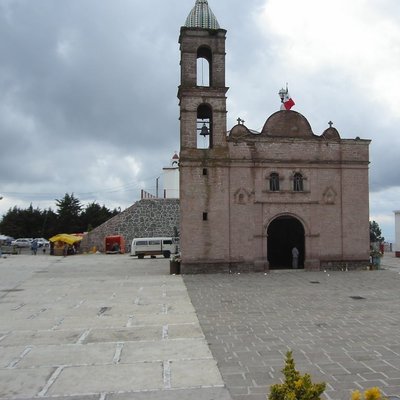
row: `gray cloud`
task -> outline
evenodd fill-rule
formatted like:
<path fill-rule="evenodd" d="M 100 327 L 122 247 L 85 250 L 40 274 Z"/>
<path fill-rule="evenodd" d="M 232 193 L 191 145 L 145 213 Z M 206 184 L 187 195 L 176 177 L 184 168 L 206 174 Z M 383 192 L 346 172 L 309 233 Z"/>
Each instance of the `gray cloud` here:
<path fill-rule="evenodd" d="M 15 204 L 23 206 L 31 202 L 42 207 L 51 205 L 66 192 L 74 192 L 84 201 L 95 200 L 110 207 L 127 207 L 137 199 L 141 188 L 154 192 L 155 182 L 175 150 L 179 150 L 179 110 L 176 95 L 179 82 L 179 31 L 195 1 L 183 2 L 179 0 L 143 2 L 124 0 L 71 0 L 59 2 L 52 0 L 0 0 L 0 193 L 5 197 L 0 203 L 1 214 Z M 325 129 L 329 120 L 333 121 L 343 137 L 371 138 L 371 192 L 386 191 L 400 187 L 397 128 L 400 113 L 395 114 L 361 82 L 374 83 L 362 68 L 357 79 L 354 74 L 355 68 L 344 61 L 337 65 L 331 61 L 309 66 L 302 60 L 295 62 L 291 40 L 262 18 L 266 4 L 271 14 L 276 0 L 220 1 L 209 0 L 210 4 L 222 27 L 228 30 L 227 41 L 228 129 L 240 115 L 251 129 L 261 129 L 267 117 L 279 108 L 278 90 L 287 82 L 296 102 L 295 109 L 306 116 L 317 135 Z M 388 201 L 376 203 L 372 196 L 371 214 L 389 216 L 395 196 L 388 195 Z M 397 0 L 385 0 L 387 14 L 399 12 Z M 389 80 L 382 90 L 395 91 Z M 393 229 L 391 222 L 383 221 L 387 230 Z"/>

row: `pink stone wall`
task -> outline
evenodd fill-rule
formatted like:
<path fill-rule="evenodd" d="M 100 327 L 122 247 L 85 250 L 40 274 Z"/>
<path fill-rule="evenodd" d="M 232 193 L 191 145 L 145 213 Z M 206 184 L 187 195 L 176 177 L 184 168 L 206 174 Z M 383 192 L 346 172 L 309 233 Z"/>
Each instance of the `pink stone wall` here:
<path fill-rule="evenodd" d="M 368 164 L 368 141 L 346 141 L 325 143 L 319 140 L 295 140 L 274 138 L 250 145 L 229 143 L 229 154 L 228 158 L 209 157 L 201 163 L 192 156 L 190 163 L 181 162 L 181 245 L 183 265 L 197 263 L 201 270 L 208 263 L 255 265 L 262 264 L 267 268 L 267 230 L 270 223 L 278 216 L 289 215 L 298 219 L 303 225 L 305 232 L 305 267 L 309 269 L 319 269 L 321 264 L 354 261 L 368 262 L 369 245 Z M 270 192 L 267 178 L 271 172 L 278 172 L 281 178 L 279 192 Z M 293 192 L 293 171 L 300 171 L 305 178 L 303 192 Z M 202 212 L 208 212 L 208 221 L 202 221 Z M 203 176 L 203 168 L 207 168 L 207 175 Z"/>
<path fill-rule="evenodd" d="M 209 260 L 214 260 L 224 261 L 229 259 L 229 243 L 228 194 L 224 184 L 227 180 L 226 169 L 208 168 L 208 175 L 203 175 L 203 168 L 186 168 L 181 166 L 181 180 L 180 184 L 184 186 L 186 194 L 180 202 L 181 212 L 181 244 L 182 254 L 185 260 L 189 262 L 203 262 Z M 207 213 L 207 220 L 203 221 L 203 213 Z"/>

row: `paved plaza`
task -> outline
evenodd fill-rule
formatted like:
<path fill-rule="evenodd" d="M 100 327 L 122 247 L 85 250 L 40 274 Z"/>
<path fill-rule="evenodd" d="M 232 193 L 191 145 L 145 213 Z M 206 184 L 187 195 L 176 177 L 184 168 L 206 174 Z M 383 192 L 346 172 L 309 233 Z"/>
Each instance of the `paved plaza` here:
<path fill-rule="evenodd" d="M 139 260 L 125 255 L 79 255 L 65 258 L 40 254 L 10 256 L 0 259 L 0 399 L 128 400 L 265 400 L 270 384 L 280 382 L 286 350 L 293 350 L 297 368 L 303 373 L 310 372 L 314 380 L 327 382 L 326 399 L 347 400 L 351 390 L 378 386 L 389 396 L 400 395 L 400 262 L 390 254 L 383 259 L 383 270 L 355 272 L 320 272 L 286 271 L 252 274 L 177 276 L 169 275 L 169 261 L 161 258 Z"/>
<path fill-rule="evenodd" d="M 79 255 L 64 258 L 40 254 L 9 256 L 0 260 L 0 399 L 50 398 L 100 400 L 163 400 L 176 399 L 191 400 L 230 399 L 216 364 L 204 338 L 195 312 L 181 277 L 169 275 L 169 262 L 163 259 L 138 260 L 125 255 Z"/>
<path fill-rule="evenodd" d="M 386 395 L 400 395 L 400 262 L 389 254 L 383 261 L 385 270 L 350 272 L 323 272 L 281 271 L 264 274 L 216 275 L 185 276 L 184 280 L 211 350 L 218 363 L 221 374 L 234 400 L 264 400 L 271 384 L 279 382 L 286 352 L 292 349 L 297 368 L 303 373 L 311 373 L 314 382 L 327 382 L 325 398 L 335 400 L 350 399 L 349 391 L 379 386 Z"/>

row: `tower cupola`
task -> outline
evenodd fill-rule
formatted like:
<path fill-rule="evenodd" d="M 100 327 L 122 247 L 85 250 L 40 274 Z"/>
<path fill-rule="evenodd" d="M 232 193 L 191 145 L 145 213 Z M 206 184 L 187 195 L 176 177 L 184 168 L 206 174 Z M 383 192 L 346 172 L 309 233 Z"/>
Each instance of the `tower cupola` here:
<path fill-rule="evenodd" d="M 187 18 L 185 23 L 185 27 L 194 28 L 212 29 L 215 30 L 220 29 L 219 23 L 210 8 L 207 0 L 196 0 L 195 5 L 189 14 Z"/>

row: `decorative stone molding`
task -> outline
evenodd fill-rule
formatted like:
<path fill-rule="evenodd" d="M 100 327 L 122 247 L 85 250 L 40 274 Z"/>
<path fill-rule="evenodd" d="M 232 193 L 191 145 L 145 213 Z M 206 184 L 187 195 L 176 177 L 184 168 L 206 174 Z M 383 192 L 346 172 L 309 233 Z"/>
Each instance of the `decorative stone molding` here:
<path fill-rule="evenodd" d="M 246 204 L 250 202 L 251 200 L 252 195 L 246 189 L 242 188 L 241 188 L 237 190 L 234 195 L 234 202 L 237 204 Z"/>
<path fill-rule="evenodd" d="M 333 188 L 331 187 L 329 187 L 324 191 L 323 196 L 323 202 L 324 204 L 328 204 L 330 205 L 335 204 L 336 200 L 337 194 Z"/>

